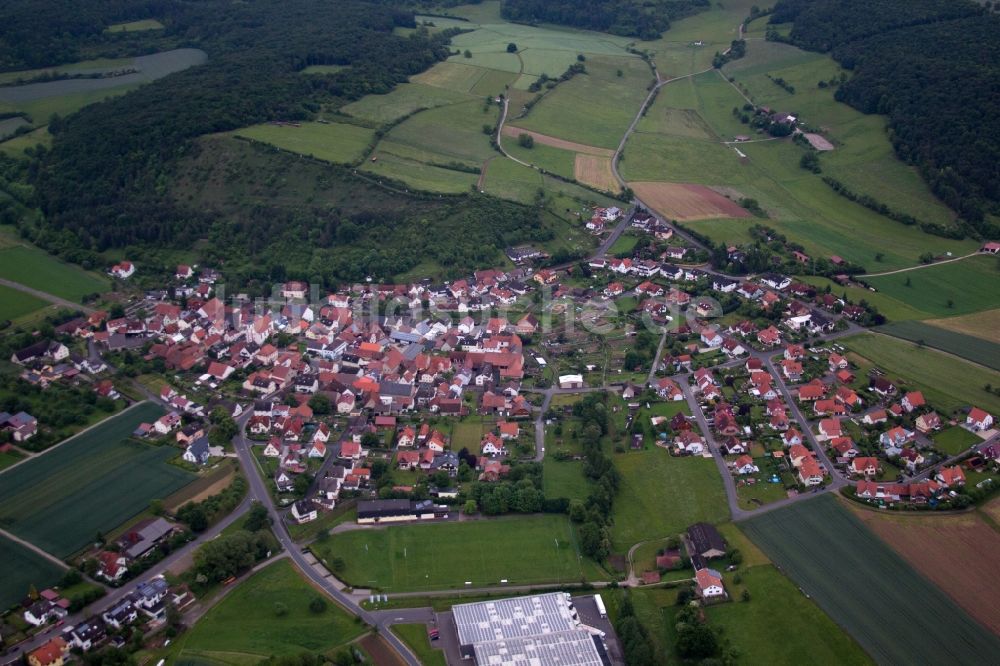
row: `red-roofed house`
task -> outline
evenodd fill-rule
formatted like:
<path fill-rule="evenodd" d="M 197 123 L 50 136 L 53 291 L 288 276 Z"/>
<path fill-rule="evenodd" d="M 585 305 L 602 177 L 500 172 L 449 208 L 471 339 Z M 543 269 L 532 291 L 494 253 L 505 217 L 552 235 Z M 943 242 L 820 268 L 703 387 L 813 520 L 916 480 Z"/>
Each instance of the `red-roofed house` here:
<path fill-rule="evenodd" d="M 964 472 L 960 466 L 952 466 L 940 469 L 935 478 L 945 487 L 960 486 L 964 485 L 966 481 Z"/>
<path fill-rule="evenodd" d="M 993 416 L 984 410 L 977 407 L 973 407 L 967 416 L 966 425 L 974 430 L 979 431 L 991 429 L 994 422 Z"/>
<path fill-rule="evenodd" d="M 849 467 L 852 474 L 868 477 L 875 477 L 879 472 L 880 466 L 877 458 L 868 456 L 860 456 L 853 459 Z"/>
<path fill-rule="evenodd" d="M 906 394 L 902 399 L 901 404 L 904 410 L 908 413 L 913 411 L 926 404 L 924 397 L 920 391 L 914 391 Z"/>

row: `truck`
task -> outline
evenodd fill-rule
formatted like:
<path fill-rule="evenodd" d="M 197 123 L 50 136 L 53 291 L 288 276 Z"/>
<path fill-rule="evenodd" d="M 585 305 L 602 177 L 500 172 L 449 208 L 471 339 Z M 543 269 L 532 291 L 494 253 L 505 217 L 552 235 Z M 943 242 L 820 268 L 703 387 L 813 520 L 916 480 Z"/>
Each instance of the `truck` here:
<path fill-rule="evenodd" d="M 597 609 L 599 613 L 602 618 L 607 618 L 607 614 L 605 606 L 602 598 L 600 594 L 595 594 L 594 599 Z"/>

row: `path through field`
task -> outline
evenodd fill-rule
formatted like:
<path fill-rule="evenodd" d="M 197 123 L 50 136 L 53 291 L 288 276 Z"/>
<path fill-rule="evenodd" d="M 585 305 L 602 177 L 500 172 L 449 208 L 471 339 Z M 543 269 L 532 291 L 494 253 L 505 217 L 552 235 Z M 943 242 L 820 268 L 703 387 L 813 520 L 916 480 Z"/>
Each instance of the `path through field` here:
<path fill-rule="evenodd" d="M 881 273 L 869 274 L 865 274 L 858 277 L 880 277 L 916 270 L 942 265 L 959 261 L 981 254 L 977 251 L 963 256 L 946 260 L 910 267 L 895 270 Z"/>
<path fill-rule="evenodd" d="M 40 556 L 63 569 L 69 569 L 68 565 L 63 561 L 48 552 L 21 538 L 0 528 L 0 536 L 8 539 L 30 550 L 34 553 Z"/>

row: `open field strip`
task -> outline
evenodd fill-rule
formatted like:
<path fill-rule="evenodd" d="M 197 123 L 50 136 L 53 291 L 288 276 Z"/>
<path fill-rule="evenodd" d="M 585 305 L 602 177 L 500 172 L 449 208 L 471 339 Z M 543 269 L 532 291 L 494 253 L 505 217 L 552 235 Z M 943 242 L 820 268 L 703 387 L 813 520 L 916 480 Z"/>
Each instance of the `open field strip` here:
<path fill-rule="evenodd" d="M 1000 307 L 968 315 L 938 319 L 927 320 L 922 322 L 933 327 L 968 335 L 1000 344 Z"/>
<path fill-rule="evenodd" d="M 108 532 L 147 507 L 151 499 L 166 497 L 195 478 L 192 474 L 165 462 L 178 455 L 178 450 L 170 446 L 157 447 L 128 441 L 129 434 L 143 421 L 149 422 L 162 414 L 162 410 L 151 402 L 142 404 L 106 420 L 53 449 L 6 470 L 0 488 L 0 525 L 11 532 L 60 557 L 66 557 L 91 542 L 97 532 Z"/>
<path fill-rule="evenodd" d="M 613 156 L 615 150 L 582 144 L 524 129 L 507 124 L 503 129 L 503 135 L 516 139 L 522 134 L 526 134 L 532 137 L 535 142 L 544 145 L 581 154 L 609 158 Z"/>
<path fill-rule="evenodd" d="M 883 293 L 939 317 L 971 313 L 983 310 L 1000 308 L 1000 271 L 996 257 L 980 255 L 957 262 L 930 266 L 921 269 L 877 277 L 864 277 L 866 281 Z"/>
<path fill-rule="evenodd" d="M 7 320 L 14 320 L 48 306 L 48 302 L 26 293 L 0 285 L 0 321 Z"/>
<path fill-rule="evenodd" d="M 26 597 L 32 585 L 37 591 L 56 583 L 65 571 L 41 556 L 5 537 L 0 537 L 0 560 L 4 565 L 4 574 L 0 578 L 0 610 L 5 610 Z"/>
<path fill-rule="evenodd" d="M 908 341 L 929 346 L 995 370 L 1000 371 L 1000 343 L 942 328 L 918 321 L 903 321 L 888 324 L 877 328 L 879 332 L 894 336 Z"/>
<path fill-rule="evenodd" d="M 65 299 L 80 302 L 83 296 L 107 291 L 111 285 L 108 279 L 91 272 L 87 272 L 75 265 L 66 263 L 39 249 L 25 245 L 15 245 L 0 248 L 0 278 L 4 278 Z"/>
<path fill-rule="evenodd" d="M 714 219 L 726 217 L 737 218 L 747 218 L 751 215 L 738 205 L 717 192 L 705 186 L 692 184 L 655 182 L 635 182 L 630 181 L 629 185 L 643 201 L 668 218 L 684 222 L 703 219 Z"/>
<path fill-rule="evenodd" d="M 352 163 L 363 157 L 366 150 L 374 138 L 374 130 L 344 123 L 327 123 L 305 122 L 297 126 L 289 124 L 260 124 L 236 130 L 233 135 L 269 144 L 288 151 L 335 163 Z"/>
<path fill-rule="evenodd" d="M 840 625 L 846 628 L 878 663 L 981 663 L 981 656 L 1000 652 L 1000 639 L 970 619 L 953 601 L 921 575 L 870 531 L 832 496 L 825 495 L 752 518 L 741 525 L 755 543 Z"/>

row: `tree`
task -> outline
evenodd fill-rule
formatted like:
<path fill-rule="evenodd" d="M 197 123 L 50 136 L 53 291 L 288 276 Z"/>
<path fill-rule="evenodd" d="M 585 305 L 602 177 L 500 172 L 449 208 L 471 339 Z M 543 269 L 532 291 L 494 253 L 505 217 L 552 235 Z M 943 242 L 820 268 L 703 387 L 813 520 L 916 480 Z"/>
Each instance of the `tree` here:
<path fill-rule="evenodd" d="M 273 606 L 274 615 L 280 618 L 285 616 L 288 614 L 288 610 L 287 606 L 283 603 L 279 602 L 275 602 Z"/>
<path fill-rule="evenodd" d="M 695 621 L 695 623 L 681 625 L 677 633 L 677 651 L 682 658 L 698 660 L 709 658 L 717 654 L 719 648 L 717 637 L 710 627 Z"/>
<path fill-rule="evenodd" d="M 508 43 L 506 50 L 508 53 L 515 53 L 519 50 L 516 44 L 512 42 L 513 43 Z"/>
<path fill-rule="evenodd" d="M 362 435 L 361 442 L 362 447 L 367 448 L 378 448 L 382 443 L 377 434 L 371 432 L 367 432 Z"/>
<path fill-rule="evenodd" d="M 176 514 L 177 519 L 187 524 L 190 529 L 194 532 L 203 532 L 208 526 L 208 516 L 204 508 L 201 503 L 189 502 L 181 507 Z"/>
<path fill-rule="evenodd" d="M 478 508 L 475 500 L 470 499 L 466 501 L 463 507 L 463 512 L 467 515 L 473 515 L 478 512 Z"/>
<path fill-rule="evenodd" d="M 327 395 L 320 393 L 316 393 L 309 401 L 309 406 L 316 415 L 325 415 L 331 413 L 331 403 L 329 398 Z"/>
<path fill-rule="evenodd" d="M 267 527 L 271 524 L 271 519 L 267 509 L 262 503 L 254 503 L 244 523 L 245 529 L 252 532 L 258 531 Z"/>
<path fill-rule="evenodd" d="M 213 424 L 209 432 L 208 439 L 213 446 L 227 446 L 237 434 L 239 430 L 235 421 L 225 408 L 219 407 L 212 411 L 209 421 Z"/>
<path fill-rule="evenodd" d="M 534 140 L 533 136 L 527 133 L 521 133 L 518 137 L 518 144 L 522 147 L 528 149 L 533 148 L 534 144 Z"/>
<path fill-rule="evenodd" d="M 265 556 L 268 549 L 266 540 L 259 535 L 241 531 L 226 535 L 222 535 L 202 545 L 194 555 L 194 570 L 214 582 L 219 582 L 236 575 L 248 569 L 258 560 Z"/>
<path fill-rule="evenodd" d="M 158 499 L 154 499 L 150 501 L 149 509 L 151 513 L 156 516 L 163 516 L 165 512 L 165 508 L 162 500 Z"/>
<path fill-rule="evenodd" d="M 467 49 L 466 49 L 463 54 L 465 58 L 472 58 L 472 54 L 471 50 Z"/>
<path fill-rule="evenodd" d="M 321 614 L 326 611 L 327 607 L 327 602 L 322 598 L 317 596 L 312 599 L 309 605 L 310 611 L 315 614 Z"/>
<path fill-rule="evenodd" d="M 574 499 L 569 503 L 568 513 L 571 520 L 576 523 L 582 523 L 586 517 L 586 509 L 584 503 L 578 499 Z"/>

